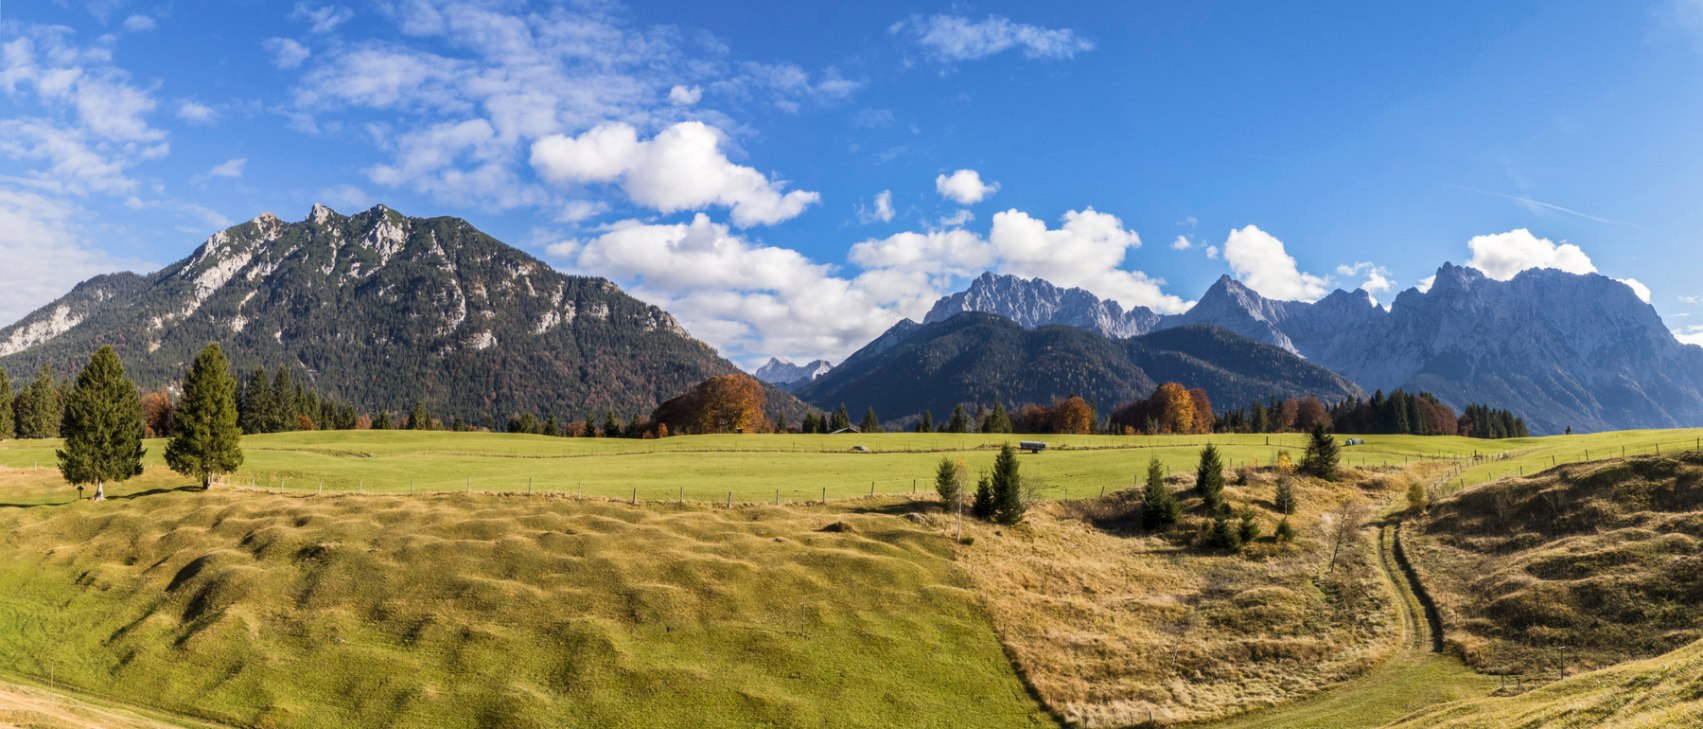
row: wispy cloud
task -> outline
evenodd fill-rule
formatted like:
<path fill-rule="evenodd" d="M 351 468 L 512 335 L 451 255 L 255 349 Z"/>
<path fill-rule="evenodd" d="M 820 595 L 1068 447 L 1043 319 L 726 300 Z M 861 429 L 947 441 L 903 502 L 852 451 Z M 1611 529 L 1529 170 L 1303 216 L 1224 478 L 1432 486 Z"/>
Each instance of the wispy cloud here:
<path fill-rule="evenodd" d="M 1646 231 L 1650 229 L 1632 222 L 1606 218 L 1577 210 L 1523 196 L 1513 195 L 1457 185 L 1450 185 L 1451 188 L 1472 193 L 1509 200 L 1518 203 L 1532 211 L 1545 210 L 1557 212 L 1600 223 L 1625 226 Z"/>

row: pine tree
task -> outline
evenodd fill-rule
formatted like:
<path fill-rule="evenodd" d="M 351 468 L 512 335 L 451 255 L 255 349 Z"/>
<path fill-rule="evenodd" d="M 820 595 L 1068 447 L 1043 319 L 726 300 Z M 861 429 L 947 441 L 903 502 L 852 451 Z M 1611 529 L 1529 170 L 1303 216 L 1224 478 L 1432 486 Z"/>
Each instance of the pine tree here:
<path fill-rule="evenodd" d="M 828 432 L 834 432 L 848 429 L 851 425 L 845 404 L 841 403 L 833 416 L 828 428 Z"/>
<path fill-rule="evenodd" d="M 271 387 L 263 365 L 251 373 L 244 384 L 239 399 L 239 425 L 246 435 L 270 432 L 270 421 L 273 411 Z"/>
<path fill-rule="evenodd" d="M 182 400 L 174 414 L 172 437 L 165 451 L 166 464 L 177 473 L 198 478 L 204 490 L 209 489 L 213 475 L 233 472 L 244 460 L 240 445 L 236 399 L 237 384 L 219 344 L 209 345 L 198 355 L 184 381 Z"/>
<path fill-rule="evenodd" d="M 1023 520 L 1026 510 L 1026 505 L 1022 488 L 1022 480 L 1018 471 L 1018 465 L 1015 449 L 1008 443 L 1003 445 L 1000 453 L 996 458 L 991 484 L 994 498 L 994 520 L 998 523 L 1012 525 L 1019 523 Z"/>
<path fill-rule="evenodd" d="M 1288 476 L 1280 476 L 1276 488 L 1274 504 L 1279 513 L 1286 515 L 1293 515 L 1298 507 L 1292 481 Z"/>
<path fill-rule="evenodd" d="M 621 433 L 621 427 L 612 409 L 607 412 L 602 431 L 604 437 L 613 438 L 620 437 Z"/>
<path fill-rule="evenodd" d="M 409 415 L 409 429 L 418 431 L 429 430 L 433 430 L 433 423 L 431 415 L 426 409 L 422 401 L 417 399 L 414 403 Z"/>
<path fill-rule="evenodd" d="M 560 427 L 554 414 L 548 415 L 543 426 L 543 435 L 554 437 L 559 435 Z M 458 427 L 452 426 L 452 429 L 459 430 Z"/>
<path fill-rule="evenodd" d="M 1275 540 L 1280 544 L 1287 544 L 1293 542 L 1297 535 L 1295 528 L 1292 525 L 1288 516 L 1286 514 L 1280 521 L 1275 530 L 1274 535 Z"/>
<path fill-rule="evenodd" d="M 1143 527 L 1150 530 L 1176 522 L 1180 515 L 1180 507 L 1175 496 L 1166 486 L 1163 468 L 1158 458 L 1154 457 L 1150 461 L 1143 493 L 1142 510 Z"/>
<path fill-rule="evenodd" d="M 996 500 L 990 479 L 985 474 L 978 479 L 976 491 L 973 498 L 971 512 L 974 517 L 985 520 L 992 519 L 996 510 Z"/>
<path fill-rule="evenodd" d="M 1325 480 L 1334 480 L 1337 471 L 1339 455 L 1339 447 L 1324 425 L 1320 423 L 1315 425 L 1311 432 L 1307 449 L 1302 461 L 1301 471 Z"/>
<path fill-rule="evenodd" d="M 35 378 L 27 388 L 17 396 L 15 403 L 15 430 L 19 438 L 40 439 L 58 437 L 64 410 L 62 395 L 54 380 L 50 366 L 44 362 Z"/>
<path fill-rule="evenodd" d="M 931 412 L 926 410 L 922 414 L 917 427 L 917 432 L 922 433 L 929 433 L 934 432 L 934 426 Z"/>
<path fill-rule="evenodd" d="M 1231 523 L 1230 516 L 1227 511 L 1222 511 L 1213 517 L 1206 538 L 1206 546 L 1233 552 L 1240 552 L 1243 547 L 1239 526 Z"/>
<path fill-rule="evenodd" d="M 272 384 L 270 403 L 273 410 L 269 420 L 273 428 L 268 432 L 284 432 L 296 430 L 298 412 L 296 397 L 297 392 L 287 367 L 279 367 Z"/>
<path fill-rule="evenodd" d="M 955 408 L 946 428 L 946 432 L 955 433 L 965 433 L 969 432 L 969 419 L 962 405 L 958 404 Z"/>
<path fill-rule="evenodd" d="M 1195 490 L 1202 498 L 1209 511 L 1220 511 L 1224 505 L 1223 494 L 1224 485 L 1223 466 L 1219 453 L 1213 444 L 1208 444 L 1201 450 Z"/>
<path fill-rule="evenodd" d="M 392 428 L 392 423 L 389 411 L 381 411 L 377 417 L 373 420 L 372 427 L 373 430 L 388 430 Z"/>
<path fill-rule="evenodd" d="M 996 403 L 991 413 L 982 423 L 981 431 L 985 433 L 1010 433 L 1014 430 L 1008 413 L 1001 403 Z"/>
<path fill-rule="evenodd" d="M 789 425 L 787 415 L 784 411 L 777 414 L 775 425 L 775 432 L 783 434 L 789 432 Z"/>
<path fill-rule="evenodd" d="M 4 369 L 0 367 L 0 440 L 9 439 L 16 437 L 13 388 L 10 378 Z"/>
<path fill-rule="evenodd" d="M 1261 532 L 1257 519 L 1257 513 L 1249 506 L 1244 506 L 1239 513 L 1238 536 L 1240 542 L 1244 545 L 1251 543 L 1257 539 Z"/>
<path fill-rule="evenodd" d="M 965 488 L 965 465 L 961 460 L 955 461 L 948 457 L 943 457 L 937 468 L 935 488 L 943 503 L 948 510 L 955 509 L 963 497 Z"/>
<path fill-rule="evenodd" d="M 67 399 L 64 421 L 61 429 L 65 440 L 63 449 L 57 451 L 61 474 L 73 485 L 95 484 L 95 500 L 104 500 L 104 484 L 109 481 L 124 481 L 142 473 L 142 458 L 145 452 L 142 446 L 143 427 L 141 405 L 137 389 L 110 346 L 102 346 L 78 375 Z"/>
<path fill-rule="evenodd" d="M 881 433 L 881 426 L 879 421 L 872 406 L 867 409 L 859 429 L 864 433 Z"/>

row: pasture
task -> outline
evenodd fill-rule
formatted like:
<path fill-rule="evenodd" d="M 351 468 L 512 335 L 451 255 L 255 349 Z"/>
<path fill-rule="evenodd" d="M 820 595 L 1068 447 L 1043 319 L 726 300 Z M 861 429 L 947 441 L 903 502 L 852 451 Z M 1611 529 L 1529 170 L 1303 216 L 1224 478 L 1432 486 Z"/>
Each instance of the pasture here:
<path fill-rule="evenodd" d="M 858 435 L 725 435 L 676 437 L 657 440 L 565 438 L 508 434 L 393 431 L 313 431 L 244 437 L 245 466 L 228 480 L 232 484 L 299 494 L 505 492 L 580 495 L 590 498 L 749 503 L 798 503 L 878 495 L 928 495 L 935 467 L 942 457 L 963 458 L 974 473 L 990 468 L 1000 444 L 1035 438 L 1050 444 L 1042 454 L 1022 454 L 1026 475 L 1044 498 L 1077 498 L 1126 488 L 1155 456 L 1173 473 L 1192 472 L 1204 443 L 1218 444 L 1229 467 L 1271 464 L 1283 450 L 1298 463 L 1305 449 L 1305 435 L 1121 436 L 1049 436 L 891 433 Z M 1454 437 L 1364 436 L 1365 444 L 1342 449 L 1344 466 L 1399 467 L 1421 461 L 1508 456 L 1464 473 L 1469 480 L 1528 463 L 1534 467 L 1551 452 L 1572 453 L 1577 444 L 1550 438 L 1490 441 Z M 51 469 L 57 440 L 0 442 L 0 467 Z M 1640 435 L 1631 441 L 1633 449 L 1694 438 L 1693 431 L 1664 431 Z M 148 442 L 147 467 L 163 470 L 164 440 Z"/>

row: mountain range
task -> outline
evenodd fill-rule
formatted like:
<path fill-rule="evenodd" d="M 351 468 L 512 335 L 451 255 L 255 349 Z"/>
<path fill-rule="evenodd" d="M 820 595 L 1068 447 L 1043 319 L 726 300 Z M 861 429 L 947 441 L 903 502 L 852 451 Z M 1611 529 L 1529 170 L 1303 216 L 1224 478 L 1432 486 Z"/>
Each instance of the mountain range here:
<path fill-rule="evenodd" d="M 1048 404 L 1059 398 L 1080 395 L 1106 413 L 1121 404 L 1149 396 L 1161 382 L 1177 381 L 1205 389 L 1218 409 L 1242 407 L 1271 399 L 1315 395 L 1330 402 L 1365 395 L 1355 384 L 1290 352 L 1210 326 L 1184 326 L 1131 338 L 1110 338 L 1080 327 L 1049 324 L 1031 328 L 999 315 L 967 311 L 937 322 L 906 327 L 901 334 L 876 342 L 848 358 L 845 363 L 795 390 L 800 399 L 827 410 L 843 402 L 854 408 L 872 407 L 887 421 L 908 419 L 926 409 L 941 417 L 960 404 L 990 406 L 998 402 L 1013 410 L 1024 403 Z"/>
<path fill-rule="evenodd" d="M 1428 290 L 1409 289 L 1398 296 L 1388 310 L 1378 307 L 1365 291 L 1336 291 L 1315 303 L 1268 299 L 1227 275 L 1214 283 L 1190 311 L 1162 317 L 1140 307 L 1127 312 L 1079 289 L 1061 289 L 1043 280 L 983 274 L 966 291 L 940 299 L 925 320 L 940 321 L 965 310 L 992 313 L 1032 327 L 1059 323 L 1114 337 L 1199 325 L 1212 326 L 1298 354 L 1349 379 L 1364 390 L 1428 390 L 1454 406 L 1483 402 L 1519 413 L 1537 433 L 1671 427 L 1703 423 L 1703 349 L 1677 341 L 1654 310 L 1627 285 L 1597 274 L 1574 274 L 1548 269 L 1527 270 L 1506 281 L 1493 280 L 1475 269 L 1444 264 Z M 909 332 L 917 325 L 903 321 L 894 331 Z"/>
<path fill-rule="evenodd" d="M 753 372 L 754 376 L 763 381 L 786 389 L 790 389 L 813 380 L 832 369 L 832 365 L 825 360 L 815 360 L 803 365 L 796 364 L 781 358 L 771 357 L 765 364 Z"/>
<path fill-rule="evenodd" d="M 372 409 L 402 410 L 418 399 L 443 418 L 501 422 L 517 411 L 577 418 L 613 410 L 623 418 L 645 412 L 707 377 L 740 371 L 709 346 L 689 336 L 669 313 L 627 295 L 606 279 L 565 275 L 455 218 L 411 218 L 381 205 L 349 217 L 317 204 L 303 221 L 286 222 L 269 213 L 211 236 L 188 257 L 147 276 L 125 273 L 97 277 L 0 331 L 0 367 L 25 378 L 45 361 L 62 377 L 80 367 L 100 344 L 113 344 L 140 387 L 155 388 L 175 383 L 201 346 L 220 341 L 237 369 L 288 367 L 322 393 Z M 784 393 L 772 392 L 773 404 L 798 414 L 803 406 Z"/>

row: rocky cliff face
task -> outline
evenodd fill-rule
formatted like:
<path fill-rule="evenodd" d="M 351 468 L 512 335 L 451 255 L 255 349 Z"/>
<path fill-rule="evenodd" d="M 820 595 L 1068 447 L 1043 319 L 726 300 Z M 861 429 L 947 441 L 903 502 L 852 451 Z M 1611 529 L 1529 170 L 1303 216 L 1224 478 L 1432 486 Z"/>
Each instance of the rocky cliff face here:
<path fill-rule="evenodd" d="M 441 416 L 460 416 L 474 423 L 523 411 L 574 418 L 613 409 L 622 416 L 644 412 L 702 378 L 739 371 L 706 345 L 691 338 L 667 312 L 632 298 L 604 279 L 568 276 L 454 218 L 411 218 L 382 206 L 349 217 L 316 205 L 304 221 L 286 222 L 268 213 L 213 235 L 188 257 L 146 277 L 127 274 L 95 278 L 0 333 L 0 365 L 15 373 L 30 373 L 44 360 L 65 376 L 101 344 L 113 344 L 140 385 L 158 388 L 176 380 L 202 345 L 220 341 L 238 368 L 287 366 L 328 394 L 372 408 L 400 409 L 421 398 Z"/>
<path fill-rule="evenodd" d="M 1458 407 L 1474 401 L 1512 410 L 1526 419 L 1536 433 L 1703 425 L 1703 349 L 1678 343 L 1651 307 L 1625 285 L 1597 274 L 1577 275 L 1551 270 L 1529 270 L 1506 282 L 1491 280 L 1476 270 L 1444 264 L 1429 292 L 1404 291 L 1387 311 L 1375 305 L 1364 291 L 1337 291 L 1315 303 L 1270 300 L 1226 275 L 1214 284 L 1190 311 L 1141 325 L 1155 332 L 1188 325 L 1211 325 L 1297 354 L 1346 376 L 1365 390 L 1428 390 Z M 1017 292 L 1046 291 L 1047 284 L 985 275 L 966 292 L 943 298 L 930 313 L 931 321 L 968 307 L 1012 318 L 1020 324 L 1064 323 L 1102 333 L 1111 333 L 1091 317 L 1059 315 L 1061 308 Z M 1102 311 L 1089 293 L 1070 296 L 1072 313 Z"/>
<path fill-rule="evenodd" d="M 961 312 L 981 312 L 997 314 L 1030 328 L 1051 324 L 1074 326 L 1116 338 L 1134 336 L 1151 331 L 1161 320 L 1157 314 L 1141 306 L 1126 312 L 1116 301 L 1103 300 L 1080 288 L 1063 289 L 1042 279 L 1022 279 L 1015 276 L 985 273 L 972 282 L 967 290 L 939 299 L 925 317 L 923 324 L 939 323 Z"/>
<path fill-rule="evenodd" d="M 783 359 L 771 357 L 769 361 L 753 373 L 758 379 L 771 384 L 789 387 L 808 382 L 821 376 L 833 368 L 827 360 L 817 360 L 801 365 Z"/>

